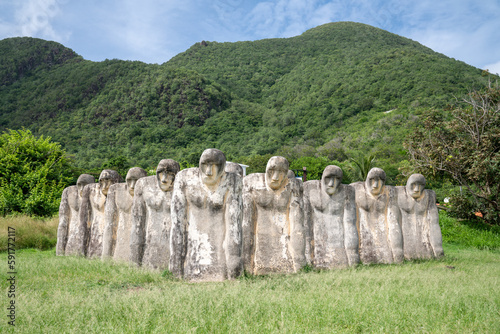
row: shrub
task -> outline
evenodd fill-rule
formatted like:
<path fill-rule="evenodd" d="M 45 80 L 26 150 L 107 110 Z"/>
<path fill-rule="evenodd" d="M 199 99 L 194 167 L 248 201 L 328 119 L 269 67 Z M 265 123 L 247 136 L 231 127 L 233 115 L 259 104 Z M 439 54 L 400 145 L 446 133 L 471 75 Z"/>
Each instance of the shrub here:
<path fill-rule="evenodd" d="M 47 217 L 57 213 L 62 192 L 72 179 L 71 169 L 65 152 L 58 143 L 52 142 L 50 138 L 41 136 L 37 138 L 28 130 L 7 130 L 0 137 L 0 214 L 5 215 L 15 213 L 24 213 L 31 216 Z"/>

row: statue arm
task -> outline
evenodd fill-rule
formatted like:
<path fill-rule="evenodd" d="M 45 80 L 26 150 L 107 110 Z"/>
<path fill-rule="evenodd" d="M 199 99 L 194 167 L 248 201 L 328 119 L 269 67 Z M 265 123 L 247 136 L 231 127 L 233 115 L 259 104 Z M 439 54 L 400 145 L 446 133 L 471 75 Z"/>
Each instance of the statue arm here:
<path fill-rule="evenodd" d="M 105 207 L 104 218 L 103 246 L 102 255 L 102 259 L 104 259 L 112 257 L 114 240 L 117 221 L 116 195 L 115 188 L 112 186 L 107 196 Z"/>
<path fill-rule="evenodd" d="M 309 192 L 304 188 L 304 198 L 303 202 L 304 206 L 304 219 L 305 241 L 305 256 L 307 264 L 312 264 L 314 257 L 314 241 L 313 243 L 314 237 L 314 220 L 313 218 L 314 214 L 313 209 L 310 202 Z"/>
<path fill-rule="evenodd" d="M 403 262 L 404 258 L 403 245 L 403 237 L 401 223 L 401 215 L 399 207 L 397 204 L 397 199 L 393 193 L 389 197 L 389 206 L 387 212 L 387 218 L 389 233 L 389 243 L 392 250 L 393 257 L 394 263 L 399 263 Z"/>
<path fill-rule="evenodd" d="M 130 261 L 140 266 L 142 262 L 143 253 L 145 241 L 145 232 L 146 210 L 146 206 L 143 194 L 143 185 L 137 185 L 135 191 L 131 213 L 131 217 L 130 246 Z"/>
<path fill-rule="evenodd" d="M 56 255 L 61 256 L 65 255 L 65 250 L 68 239 L 69 224 L 70 218 L 70 209 L 68 201 L 68 196 L 69 188 L 65 188 L 62 194 L 61 202 L 59 208 L 59 223 L 57 232 L 57 236 Z"/>
<path fill-rule="evenodd" d="M 86 255 L 87 248 L 90 236 L 90 223 L 92 216 L 90 198 L 92 187 L 93 185 L 88 185 L 84 187 L 79 213 L 77 237 L 75 251 L 75 255 L 79 255 L 83 256 Z"/>
<path fill-rule="evenodd" d="M 242 241 L 243 245 L 242 250 L 242 255 L 244 268 L 248 273 L 253 273 L 253 265 L 252 261 L 254 253 L 255 223 L 255 210 L 253 200 L 253 196 L 251 187 L 249 185 L 245 185 L 243 191 L 242 200 L 243 198 L 243 208 L 242 231 Z"/>
<path fill-rule="evenodd" d="M 354 188 L 348 185 L 344 185 L 345 193 L 345 201 L 343 222 L 344 224 L 344 236 L 345 238 L 344 243 L 348 260 L 349 266 L 357 265 L 360 261 L 359 250 L 359 239 L 357 227 L 356 225 L 357 221 L 357 213 L 355 201 L 355 193 Z"/>
<path fill-rule="evenodd" d="M 170 250 L 170 271 L 177 277 L 183 277 L 183 263 L 186 255 L 185 253 L 187 233 L 186 234 L 187 222 L 187 199 L 182 186 L 183 182 L 178 175 L 174 187 L 172 195 L 171 208 L 171 227 Z"/>
<path fill-rule="evenodd" d="M 292 197 L 290 203 L 289 220 L 290 218 L 290 240 L 295 271 L 297 271 L 306 265 L 305 248 L 306 237 L 305 232 L 304 223 L 303 200 L 303 192 L 302 185 L 294 185 L 295 189 L 292 190 Z"/>
<path fill-rule="evenodd" d="M 429 195 L 428 210 L 428 217 L 430 233 L 430 242 L 433 249 L 434 255 L 437 258 L 444 256 L 444 253 L 442 245 L 442 236 L 440 227 L 439 222 L 439 215 L 438 210 L 436 204 L 436 199 L 434 191 L 427 190 L 427 194 Z"/>
<path fill-rule="evenodd" d="M 242 193 L 242 182 L 240 177 L 235 177 L 235 182 L 236 184 L 227 198 L 228 202 L 226 206 L 226 230 L 225 237 L 226 253 L 227 275 L 229 279 L 239 276 L 241 272 L 242 262 L 241 254 L 242 238 L 242 223 L 243 205 L 241 193 Z"/>

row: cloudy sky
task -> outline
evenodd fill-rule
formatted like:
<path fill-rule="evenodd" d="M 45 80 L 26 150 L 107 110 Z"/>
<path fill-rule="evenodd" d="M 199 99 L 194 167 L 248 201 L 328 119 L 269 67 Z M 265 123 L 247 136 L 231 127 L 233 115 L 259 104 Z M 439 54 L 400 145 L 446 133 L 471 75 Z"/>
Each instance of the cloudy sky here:
<path fill-rule="evenodd" d="M 500 0 L 296 0 L 270 0 L 266 1 L 234 0 L 69 0 L 0 0 L 0 39 L 17 36 L 29 36 L 56 41 L 72 49 L 86 59 L 96 61 L 107 59 L 138 60 L 149 63 L 162 63 L 200 41 L 234 42 L 279 37 L 292 37 L 321 24 L 339 21 L 353 21 L 368 24 L 414 40 L 434 50 L 482 69 L 488 69 L 493 73 L 500 73 Z"/>

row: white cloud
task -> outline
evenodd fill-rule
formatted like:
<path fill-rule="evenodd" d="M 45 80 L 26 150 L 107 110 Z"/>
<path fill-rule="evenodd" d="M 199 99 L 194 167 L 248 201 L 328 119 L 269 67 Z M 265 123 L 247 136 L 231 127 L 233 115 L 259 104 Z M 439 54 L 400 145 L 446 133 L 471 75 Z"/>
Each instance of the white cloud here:
<path fill-rule="evenodd" d="M 337 13 L 341 12 L 342 5 L 335 2 L 329 2 L 314 0 L 309 1 L 293 0 L 280 0 L 272 2 L 260 2 L 250 11 L 245 20 L 246 27 L 246 31 L 253 33 L 257 38 L 288 37 L 296 36 L 313 27 L 333 21 Z"/>
<path fill-rule="evenodd" d="M 64 42 L 69 36 L 67 33 L 61 33 L 56 31 L 53 27 L 52 22 L 61 13 L 58 0 L 28 0 L 21 3 L 15 13 L 15 23 L 17 28 L 15 30 L 19 36 L 29 36 Z"/>
<path fill-rule="evenodd" d="M 483 68 L 481 69 L 488 70 L 490 73 L 500 75 L 500 61 L 498 61 L 498 62 L 490 64 L 483 66 Z"/>

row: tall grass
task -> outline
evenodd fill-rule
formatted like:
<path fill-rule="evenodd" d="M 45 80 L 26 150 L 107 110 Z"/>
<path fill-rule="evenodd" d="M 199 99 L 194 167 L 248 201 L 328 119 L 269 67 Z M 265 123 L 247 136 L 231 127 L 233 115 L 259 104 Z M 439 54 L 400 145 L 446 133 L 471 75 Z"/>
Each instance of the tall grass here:
<path fill-rule="evenodd" d="M 218 283 L 190 283 L 173 279 L 159 272 L 149 272 L 126 265 L 74 257 L 56 257 L 54 251 L 22 250 L 15 255 L 18 268 L 16 305 L 17 309 L 16 332 L 27 333 L 295 333 L 430 333 L 500 333 L 500 288 L 500 253 L 445 244 L 446 258 L 439 260 L 406 262 L 402 265 L 383 265 L 361 266 L 351 269 L 258 277 L 249 277 Z M 0 333 L 15 332 L 7 323 L 7 317 L 0 317 Z M 3 271 L 0 275 L 0 286 L 4 292 L 7 288 L 7 281 Z M 0 299 L 3 310 L 8 303 L 5 292 Z"/>
<path fill-rule="evenodd" d="M 57 238 L 58 216 L 47 219 L 38 219 L 23 215 L 13 215 L 15 216 L 0 217 L 0 252 L 7 250 L 8 244 L 8 228 L 10 227 L 15 229 L 15 241 L 16 249 L 31 248 L 36 248 L 42 250 L 47 250 L 56 246 Z"/>

